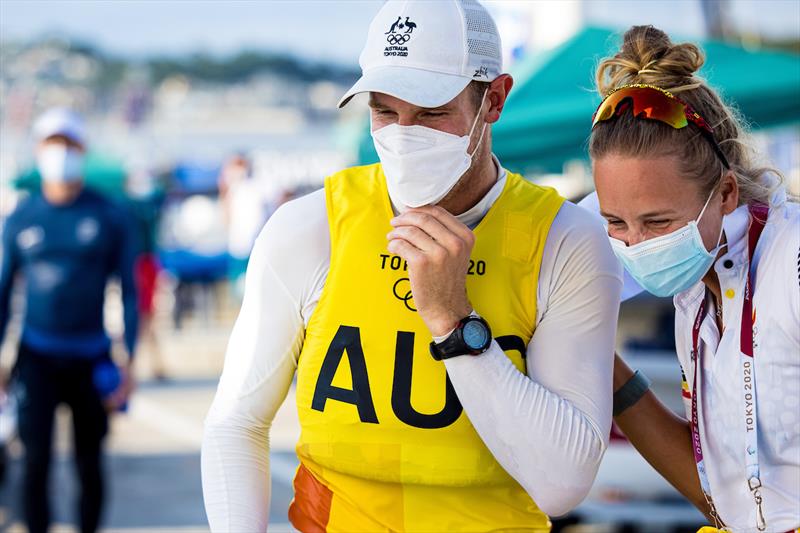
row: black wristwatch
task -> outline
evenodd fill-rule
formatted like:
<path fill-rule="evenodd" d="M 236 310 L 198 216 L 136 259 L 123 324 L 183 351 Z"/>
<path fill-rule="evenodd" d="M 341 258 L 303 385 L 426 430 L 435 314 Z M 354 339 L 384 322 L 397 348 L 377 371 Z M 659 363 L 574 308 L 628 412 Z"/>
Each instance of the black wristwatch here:
<path fill-rule="evenodd" d="M 492 338 L 491 330 L 487 322 L 477 315 L 470 315 L 460 321 L 455 329 L 446 339 L 439 343 L 430 342 L 430 353 L 435 360 L 441 360 L 463 355 L 479 355 L 485 352 L 491 344 Z"/>

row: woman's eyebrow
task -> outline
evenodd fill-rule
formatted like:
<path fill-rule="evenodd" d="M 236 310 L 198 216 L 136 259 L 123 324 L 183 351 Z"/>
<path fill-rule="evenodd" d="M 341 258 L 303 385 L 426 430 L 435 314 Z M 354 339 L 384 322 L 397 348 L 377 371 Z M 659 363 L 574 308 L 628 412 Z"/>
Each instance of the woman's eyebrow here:
<path fill-rule="evenodd" d="M 659 216 L 672 215 L 676 212 L 672 209 L 665 209 L 663 210 L 659 210 L 643 213 L 637 216 L 637 218 L 647 218 Z M 620 217 L 611 213 L 601 210 L 600 213 L 604 218 L 617 218 L 621 219 L 623 217 Z"/>
<path fill-rule="evenodd" d="M 674 209 L 666 209 L 662 210 L 658 210 L 645 213 L 639 215 L 639 218 L 647 218 L 659 216 L 671 215 L 675 214 Z"/>

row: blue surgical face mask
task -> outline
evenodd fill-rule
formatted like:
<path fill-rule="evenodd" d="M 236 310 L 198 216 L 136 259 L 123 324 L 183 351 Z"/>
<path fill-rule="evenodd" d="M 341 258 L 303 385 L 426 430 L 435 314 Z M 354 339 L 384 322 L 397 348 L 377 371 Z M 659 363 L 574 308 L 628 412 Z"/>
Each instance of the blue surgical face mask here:
<path fill-rule="evenodd" d="M 719 251 L 724 245 L 719 244 L 722 234 L 722 227 L 715 248 L 710 251 L 706 250 L 698 226 L 700 220 L 714 193 L 713 190 L 697 218 L 685 226 L 671 233 L 630 246 L 619 240 L 609 237 L 613 250 L 631 276 L 647 291 L 657 296 L 672 296 L 687 289 L 702 279 L 712 265 Z"/>

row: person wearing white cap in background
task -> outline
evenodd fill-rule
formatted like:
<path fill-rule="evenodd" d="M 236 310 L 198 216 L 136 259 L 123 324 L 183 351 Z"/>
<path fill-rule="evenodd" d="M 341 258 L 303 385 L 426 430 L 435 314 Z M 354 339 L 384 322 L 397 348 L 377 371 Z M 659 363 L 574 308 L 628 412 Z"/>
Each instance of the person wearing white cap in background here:
<path fill-rule="evenodd" d="M 107 412 L 124 406 L 132 387 L 129 370 L 137 334 L 137 302 L 133 271 L 137 248 L 130 221 L 116 205 L 84 187 L 83 177 L 86 140 L 83 120 L 68 109 L 50 109 L 35 123 L 36 163 L 42 180 L 41 189 L 24 200 L 3 224 L 0 258 L 0 344 L 9 319 L 12 286 L 17 273 L 25 279 L 25 310 L 17 358 L 11 377 L 11 389 L 18 400 L 19 432 L 25 451 L 22 498 L 25 519 L 30 533 L 44 533 L 50 524 L 48 479 L 53 437 L 54 412 L 60 403 L 66 403 L 72 410 L 74 450 L 81 488 L 78 506 L 81 532 L 94 532 L 99 526 L 103 499 L 102 446 L 108 425 Z M 127 366 L 120 371 L 110 360 L 110 341 L 103 327 L 103 310 L 106 285 L 110 277 L 119 277 L 124 310 L 125 344 L 130 358 Z"/>
<path fill-rule="evenodd" d="M 297 372 L 296 399 L 301 428 L 290 520 L 299 531 L 549 531 L 549 515 L 564 514 L 585 498 L 608 442 L 611 420 L 611 378 L 621 273 L 603 231 L 588 213 L 502 167 L 491 151 L 491 125 L 499 119 L 513 80 L 502 72 L 500 36 L 490 15 L 476 0 L 388 1 L 374 18 L 360 62 L 364 74 L 342 100 L 344 106 L 355 93 L 369 92 L 373 140 L 382 163 L 347 169 L 327 178 L 324 189 L 282 206 L 265 226 L 251 254 L 242 308 L 231 335 L 219 387 L 206 421 L 202 458 L 204 500 L 212 531 L 265 531 L 269 518 L 270 490 L 269 431 L 273 419 Z"/>

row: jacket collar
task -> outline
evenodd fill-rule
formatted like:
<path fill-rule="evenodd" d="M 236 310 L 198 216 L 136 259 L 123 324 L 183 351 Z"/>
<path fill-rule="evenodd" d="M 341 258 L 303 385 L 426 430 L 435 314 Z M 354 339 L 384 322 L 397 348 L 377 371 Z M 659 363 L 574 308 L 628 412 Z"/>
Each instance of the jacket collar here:
<path fill-rule="evenodd" d="M 717 259 L 712 267 L 719 273 L 726 270 L 722 265 L 728 260 L 732 261 L 737 272 L 740 265 L 744 265 L 748 262 L 747 253 L 747 236 L 750 220 L 748 205 L 742 205 L 723 218 L 723 229 L 727 244 L 724 254 Z M 674 302 L 677 310 L 684 311 L 694 309 L 705 293 L 705 284 L 699 280 L 695 285 L 684 291 L 675 295 Z"/>

